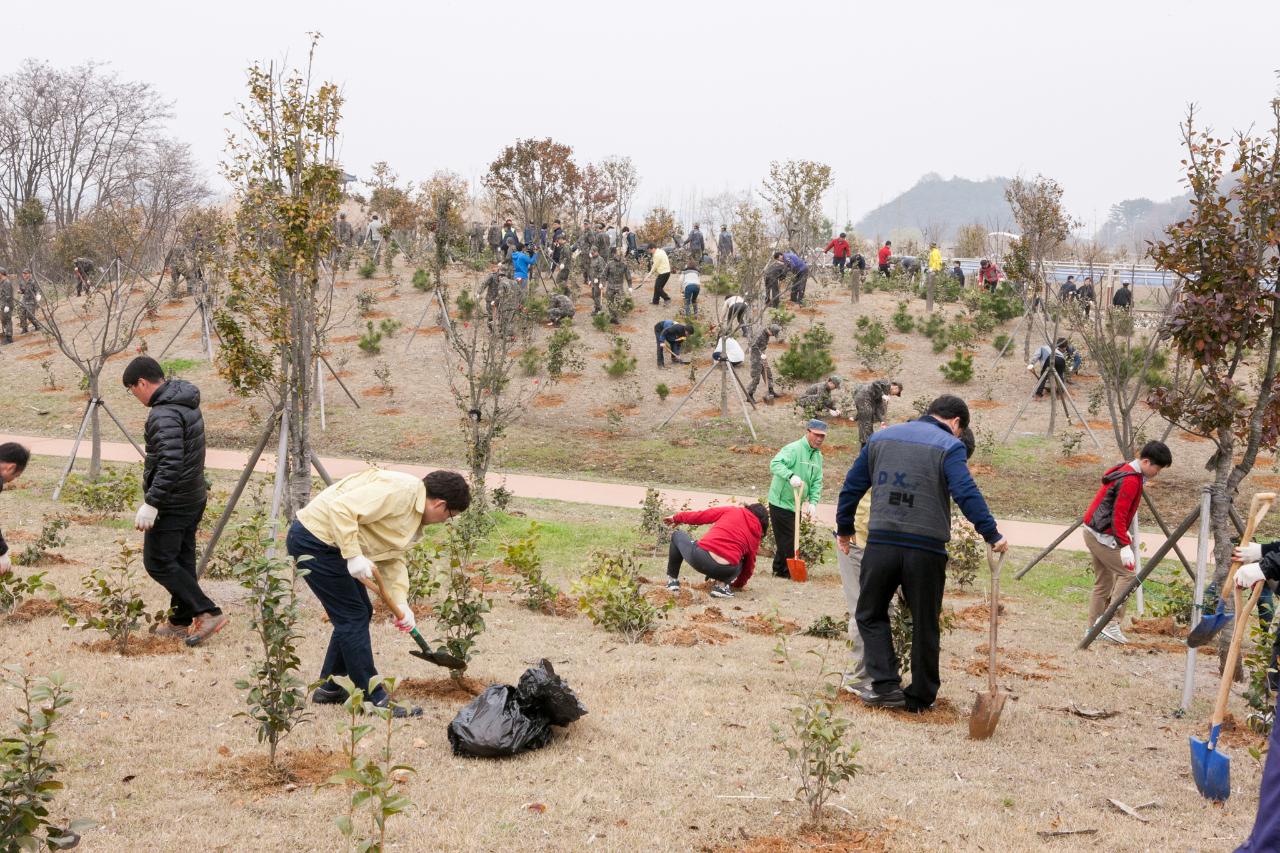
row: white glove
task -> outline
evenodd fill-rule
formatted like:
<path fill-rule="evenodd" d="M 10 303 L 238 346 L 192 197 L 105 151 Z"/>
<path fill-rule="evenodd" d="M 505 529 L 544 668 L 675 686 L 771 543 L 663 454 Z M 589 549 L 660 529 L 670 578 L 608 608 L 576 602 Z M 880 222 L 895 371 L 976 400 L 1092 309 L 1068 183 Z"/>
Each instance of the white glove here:
<path fill-rule="evenodd" d="M 139 508 L 135 516 L 135 529 L 141 531 L 147 531 L 153 528 L 158 515 L 158 509 L 149 505 L 144 502 Z"/>
<path fill-rule="evenodd" d="M 891 395 L 884 394 L 886 395 L 882 395 L 882 400 L 887 403 L 890 402 L 891 397 L 889 396 Z"/>
<path fill-rule="evenodd" d="M 804 485 L 804 481 L 797 475 L 793 474 L 789 481 L 792 488 L 794 489 L 802 487 Z"/>
<path fill-rule="evenodd" d="M 1259 562 L 1249 562 L 1239 567 L 1234 577 L 1235 586 L 1242 589 L 1250 588 L 1257 583 L 1266 579 Z"/>
<path fill-rule="evenodd" d="M 809 502 L 806 507 L 805 512 L 808 518 L 812 519 L 816 517 L 817 509 L 816 503 Z"/>
<path fill-rule="evenodd" d="M 8 551 L 4 555 L 0 555 L 0 574 L 4 574 L 6 575 L 10 573 L 12 569 L 12 563 Z"/>
<path fill-rule="evenodd" d="M 1029 363 L 1027 366 L 1027 370 L 1034 373 L 1036 369 L 1036 367 L 1035 363 Z"/>
<path fill-rule="evenodd" d="M 1236 547 L 1233 552 L 1233 559 L 1245 563 L 1256 563 L 1260 561 L 1262 557 L 1261 544 L 1255 543 L 1251 543 L 1247 545 Z"/>
<path fill-rule="evenodd" d="M 365 579 L 372 580 L 373 574 L 374 562 L 362 555 L 357 555 L 347 560 L 347 566 L 350 576 L 357 579 Z"/>
<path fill-rule="evenodd" d="M 1127 545 L 1120 548 L 1120 555 L 1122 564 L 1126 570 L 1133 571 L 1136 561 L 1132 547 Z"/>
<path fill-rule="evenodd" d="M 398 620 L 393 620 L 393 623 L 396 628 L 406 633 L 412 631 L 416 626 L 416 621 L 415 616 L 411 608 L 406 604 L 401 606 L 403 618 Z"/>

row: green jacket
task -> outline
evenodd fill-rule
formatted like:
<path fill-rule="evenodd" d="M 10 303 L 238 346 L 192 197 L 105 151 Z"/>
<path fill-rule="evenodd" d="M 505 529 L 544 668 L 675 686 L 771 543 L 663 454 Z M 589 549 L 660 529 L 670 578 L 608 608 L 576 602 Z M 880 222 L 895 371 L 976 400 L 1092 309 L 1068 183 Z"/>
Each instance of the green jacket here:
<path fill-rule="evenodd" d="M 784 446 L 773 458 L 770 464 L 770 470 L 773 476 L 768 496 L 769 503 L 783 509 L 796 510 L 790 479 L 793 474 L 799 476 L 806 484 L 801 500 L 806 503 L 817 503 L 821 494 L 823 476 L 822 472 L 823 460 L 821 451 L 811 447 L 806 436 Z"/>

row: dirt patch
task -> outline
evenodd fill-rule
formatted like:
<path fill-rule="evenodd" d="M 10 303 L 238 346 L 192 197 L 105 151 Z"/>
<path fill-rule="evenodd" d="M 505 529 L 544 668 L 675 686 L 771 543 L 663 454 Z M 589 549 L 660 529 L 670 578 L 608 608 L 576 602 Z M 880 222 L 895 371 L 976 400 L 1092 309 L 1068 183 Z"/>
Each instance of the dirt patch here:
<path fill-rule="evenodd" d="M 1032 663 L 1046 670 L 1061 671 L 1062 667 L 1055 663 L 1057 656 L 1049 654 L 1043 654 L 1016 647 L 999 647 L 998 654 L 1000 659 Z M 988 653 L 989 646 L 986 642 L 975 647 L 974 652 L 985 657 Z"/>
<path fill-rule="evenodd" d="M 1091 420 L 1086 422 L 1091 429 L 1100 430 L 1108 431 L 1112 429 L 1112 423 L 1109 421 Z"/>
<path fill-rule="evenodd" d="M 1267 739 L 1266 736 L 1253 731 L 1243 724 L 1231 713 L 1226 713 L 1220 733 L 1220 740 L 1229 747 L 1248 749 L 1249 748 L 1261 748 Z M 1205 733 L 1201 729 L 1192 733 L 1203 739 Z"/>
<path fill-rule="evenodd" d="M 1270 475 L 1256 476 L 1253 479 L 1255 485 L 1264 489 L 1280 489 L 1280 476 Z"/>
<path fill-rule="evenodd" d="M 211 403 L 203 404 L 202 408 L 207 411 L 212 410 L 223 410 L 236 405 L 239 401 L 234 398 L 229 398 L 224 400 Z"/>
<path fill-rule="evenodd" d="M 345 336 L 341 336 L 330 338 L 328 342 L 335 344 L 340 344 L 353 343 L 359 341 L 362 337 L 359 335 L 349 335 Z"/>
<path fill-rule="evenodd" d="M 562 373 L 558 381 L 571 384 L 579 381 L 582 377 L 582 373 Z"/>
<path fill-rule="evenodd" d="M 397 415 L 402 414 L 402 409 L 395 407 L 389 407 L 387 408 L 379 409 L 376 414 L 383 415 Z"/>
<path fill-rule="evenodd" d="M 53 616 L 61 616 L 62 612 L 57 601 L 41 598 L 32 598 L 24 601 L 11 613 L 7 617 L 8 621 L 25 622 L 38 618 Z M 63 604 L 72 610 L 79 616 L 89 616 L 97 609 L 95 604 L 89 600 L 77 597 L 63 599 Z"/>
<path fill-rule="evenodd" d="M 879 377 L 879 372 L 868 370 L 861 370 L 859 371 L 855 371 L 853 375 L 857 379 L 861 381 L 868 381 L 873 380 Z"/>
<path fill-rule="evenodd" d="M 365 397 L 374 397 L 387 396 L 388 392 L 387 388 L 383 386 L 374 386 L 361 390 L 361 395 Z"/>
<path fill-rule="evenodd" d="M 130 637 L 123 657 L 134 657 L 173 654 L 185 651 L 185 645 L 178 639 L 143 634 Z M 120 654 L 117 644 L 109 638 L 103 638 L 92 642 L 83 644 L 82 647 L 90 651 L 103 654 Z"/>
<path fill-rule="evenodd" d="M 712 408 L 704 409 L 697 412 L 695 416 L 701 418 L 715 418 L 720 417 L 721 411 L 719 407 L 714 407 Z"/>
<path fill-rule="evenodd" d="M 610 409 L 614 409 L 625 414 L 632 414 L 639 409 L 638 404 L 631 403 L 631 404 L 620 405 L 605 407 L 601 407 L 591 410 L 590 415 L 597 418 L 606 417 Z"/>
<path fill-rule="evenodd" d="M 1003 404 L 994 400 L 971 400 L 967 401 L 968 407 L 972 410 L 989 410 L 1001 407 Z"/>
<path fill-rule="evenodd" d="M 961 712 L 949 699 L 939 698 L 930 709 L 921 713 L 910 712 L 905 709 L 877 708 L 869 706 L 842 689 L 839 693 L 839 698 L 846 703 L 871 713 L 913 723 L 937 725 L 952 725 L 966 719 L 967 715 Z"/>
<path fill-rule="evenodd" d="M 536 408 L 548 408 L 557 407 L 564 404 L 565 400 L 563 396 L 555 394 L 547 394 L 543 393 L 534 398 L 533 405 Z"/>
<path fill-rule="evenodd" d="M 1073 468 L 1083 467 L 1089 465 L 1098 465 L 1101 461 L 1100 457 L 1094 454 L 1080 454 L 1058 460 L 1059 464 Z"/>
<path fill-rule="evenodd" d="M 283 753 L 278 758 L 279 767 L 272 767 L 265 752 L 260 750 L 250 754 L 232 757 L 229 749 L 224 746 L 218 749 L 224 760 L 212 768 L 211 777 L 228 787 L 258 792 L 285 788 L 287 786 L 315 786 L 324 784 L 336 773 L 345 767 L 345 759 L 341 752 L 319 749 Z"/>
<path fill-rule="evenodd" d="M 674 438 L 668 443 L 672 446 L 679 447 L 685 447 L 685 448 L 694 446 L 696 442 L 690 438 L 685 438 Z"/>
<path fill-rule="evenodd" d="M 159 327 L 148 327 L 137 330 L 136 336 L 142 338 L 156 334 L 162 331 Z"/>
<path fill-rule="evenodd" d="M 1031 672 L 1019 670 L 1002 660 L 997 660 L 997 677 L 1015 677 L 1027 680 L 1045 681 L 1051 677 L 1047 674 L 1040 672 Z M 969 661 L 963 668 L 967 674 L 977 677 L 986 678 L 988 673 L 988 659 L 984 657 L 983 659 Z"/>
<path fill-rule="evenodd" d="M 736 623 L 750 634 L 771 636 L 779 634 L 793 635 L 801 630 L 799 625 L 794 620 L 778 617 L 772 619 L 755 614 L 751 614 Z"/>
<path fill-rule="evenodd" d="M 656 635 L 651 634 L 646 636 L 646 641 L 662 645 L 682 646 L 709 645 L 721 645 L 735 639 L 734 635 L 728 633 L 704 624 L 693 624 L 695 625 L 670 628 Z"/>
<path fill-rule="evenodd" d="M 422 679 L 411 678 L 402 680 L 397 687 L 394 695 L 396 699 L 411 699 L 430 702 L 453 701 L 469 701 L 482 692 L 486 685 L 475 679 L 463 676 L 459 682 L 450 677 Z"/>
<path fill-rule="evenodd" d="M 656 605 L 662 606 L 671 601 L 675 606 L 683 608 L 692 605 L 694 601 L 693 590 L 683 585 L 678 593 L 673 593 L 664 588 L 658 588 L 645 592 L 645 597 Z"/>
<path fill-rule="evenodd" d="M 683 384 L 685 385 L 673 386 L 670 389 L 670 394 L 674 396 L 680 396 L 687 395 L 693 387 L 689 384 Z"/>
<path fill-rule="evenodd" d="M 18 356 L 18 360 L 23 361 L 39 361 L 51 357 L 55 354 L 53 350 L 43 350 Z"/>
<path fill-rule="evenodd" d="M 712 848 L 702 848 L 718 853 L 816 853 L 879 853 L 886 850 L 884 837 L 878 833 L 850 830 L 823 829 L 819 830 L 801 830 L 791 836 L 765 836 L 748 839 L 740 844 L 736 843 Z"/>
<path fill-rule="evenodd" d="M 740 454 L 761 455 L 771 455 L 775 452 L 771 448 L 755 444 L 744 446 L 729 446 L 729 452 Z"/>
<path fill-rule="evenodd" d="M 982 463 L 974 463 L 970 462 L 969 467 L 971 474 L 976 476 L 983 475 L 990 475 L 995 473 L 995 469 L 990 465 Z"/>
<path fill-rule="evenodd" d="M 701 613 L 691 614 L 689 618 L 693 622 L 703 624 L 725 623 L 728 620 L 718 606 L 708 606 Z"/>
<path fill-rule="evenodd" d="M 1132 619 L 1130 628 L 1132 632 L 1139 634 L 1157 635 L 1181 638 L 1185 636 L 1185 630 L 1174 622 L 1173 616 L 1157 618 L 1138 618 Z"/>
<path fill-rule="evenodd" d="M 1132 640 L 1120 649 L 1129 654 L 1136 652 L 1184 654 L 1188 649 L 1184 642 L 1177 642 L 1169 640 L 1137 641 Z"/>
<path fill-rule="evenodd" d="M 988 630 L 990 623 L 990 611 L 987 603 L 983 602 L 961 609 L 955 613 L 955 623 L 958 627 L 962 627 L 974 630 Z M 1006 615 L 1007 609 L 1006 605 L 1002 602 L 999 607 L 999 613 L 1002 617 Z"/>

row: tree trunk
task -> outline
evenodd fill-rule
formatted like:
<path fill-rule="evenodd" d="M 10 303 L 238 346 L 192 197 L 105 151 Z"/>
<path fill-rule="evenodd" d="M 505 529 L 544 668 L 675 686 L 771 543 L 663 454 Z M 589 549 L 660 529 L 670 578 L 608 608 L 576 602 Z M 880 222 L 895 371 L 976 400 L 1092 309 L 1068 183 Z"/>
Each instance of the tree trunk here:
<path fill-rule="evenodd" d="M 1228 613 L 1234 613 L 1234 597 L 1229 589 L 1222 588 L 1231 562 L 1235 531 L 1230 520 L 1232 497 L 1228 492 L 1228 482 L 1233 463 L 1235 436 L 1227 429 L 1218 431 L 1219 446 L 1214 469 L 1214 481 L 1210 488 L 1211 500 L 1211 522 L 1215 541 L 1213 582 Z M 1224 666 L 1232 634 L 1231 630 L 1223 630 L 1218 637 L 1219 673 Z M 1238 660 L 1233 680 L 1240 681 L 1244 675 L 1241 665 Z"/>
<path fill-rule="evenodd" d="M 287 516 L 290 520 L 309 501 L 311 490 L 310 412 L 312 401 L 313 373 L 316 368 L 314 353 L 314 332 L 312 316 L 314 300 L 306 282 L 296 282 L 297 286 L 291 308 L 291 319 L 293 343 L 287 356 L 289 363 L 286 385 L 287 391 L 286 404 L 289 408 L 288 441 L 288 507 Z"/>
<path fill-rule="evenodd" d="M 92 373 L 88 375 L 90 397 L 92 409 L 91 414 L 91 453 L 88 474 L 89 481 L 97 480 L 101 474 L 101 450 L 100 407 L 94 401 L 100 399 L 99 378 L 99 373 Z"/>

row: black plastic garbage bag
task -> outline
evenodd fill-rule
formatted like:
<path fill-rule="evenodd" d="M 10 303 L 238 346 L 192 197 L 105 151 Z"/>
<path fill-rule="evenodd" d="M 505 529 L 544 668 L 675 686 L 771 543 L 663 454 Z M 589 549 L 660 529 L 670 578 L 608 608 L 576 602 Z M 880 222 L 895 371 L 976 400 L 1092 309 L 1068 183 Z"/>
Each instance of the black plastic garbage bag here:
<path fill-rule="evenodd" d="M 573 691 L 554 671 L 550 662 L 543 658 L 538 666 L 528 669 L 520 678 L 517 689 L 517 697 L 522 709 L 528 716 L 545 716 L 553 725 L 566 726 L 588 713 Z"/>
<path fill-rule="evenodd" d="M 496 685 L 488 688 L 460 711 L 448 727 L 448 737 L 454 754 L 481 757 L 496 757 L 513 755 L 544 746 L 551 739 L 550 722 L 544 717 L 529 718 L 521 709 L 516 694 L 516 689 L 505 685 Z"/>
<path fill-rule="evenodd" d="M 488 688 L 460 711 L 448 727 L 448 737 L 454 754 L 481 757 L 497 757 L 513 755 L 545 746 L 551 739 L 551 725 L 566 725 L 588 713 L 572 690 L 554 671 L 549 661 L 543 659 L 538 666 L 527 670 L 519 680 L 519 686 L 495 685 Z"/>

